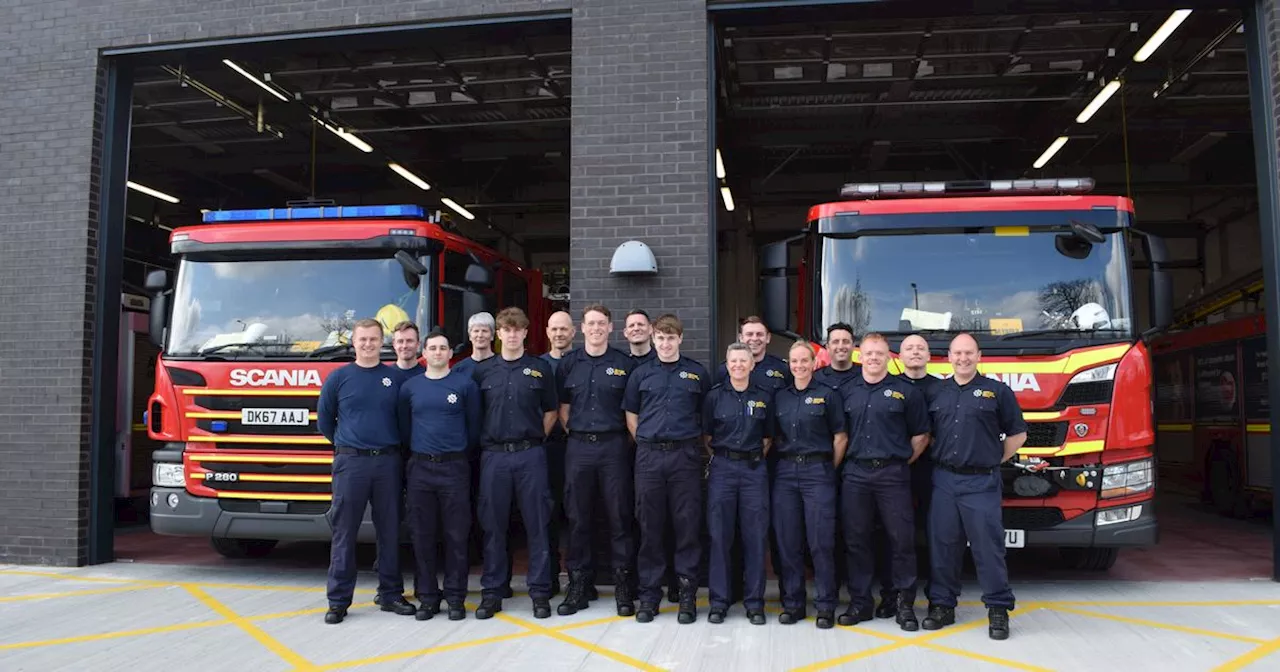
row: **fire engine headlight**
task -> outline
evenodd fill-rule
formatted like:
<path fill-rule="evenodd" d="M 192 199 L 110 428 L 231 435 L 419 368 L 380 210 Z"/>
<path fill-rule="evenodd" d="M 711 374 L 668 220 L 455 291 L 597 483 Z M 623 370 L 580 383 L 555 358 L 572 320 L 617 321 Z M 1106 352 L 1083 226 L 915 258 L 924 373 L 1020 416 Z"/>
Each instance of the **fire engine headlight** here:
<path fill-rule="evenodd" d="M 158 463 L 153 465 L 153 484 L 158 487 L 184 487 L 184 481 L 183 464 L 172 464 Z"/>
<path fill-rule="evenodd" d="M 1145 459 L 1136 461 L 1107 466 L 1104 470 L 1101 497 L 1106 498 L 1113 498 L 1131 496 L 1151 490 L 1154 483 L 1154 472 L 1152 460 Z"/>
<path fill-rule="evenodd" d="M 1135 505 L 1133 506 L 1102 510 L 1098 511 L 1096 515 L 1096 526 L 1102 526 L 1132 521 L 1137 519 L 1141 516 L 1143 505 Z"/>
<path fill-rule="evenodd" d="M 1106 365 L 1084 370 L 1078 373 L 1070 380 L 1068 384 L 1072 384 L 1092 382 L 1100 382 L 1113 380 L 1117 367 L 1116 363 Z"/>

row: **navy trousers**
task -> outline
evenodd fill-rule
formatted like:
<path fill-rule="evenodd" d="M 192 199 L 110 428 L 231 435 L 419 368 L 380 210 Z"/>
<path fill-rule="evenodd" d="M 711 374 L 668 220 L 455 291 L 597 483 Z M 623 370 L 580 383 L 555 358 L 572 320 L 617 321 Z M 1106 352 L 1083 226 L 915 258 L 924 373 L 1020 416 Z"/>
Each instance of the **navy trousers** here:
<path fill-rule="evenodd" d="M 567 435 L 553 435 L 546 443 L 546 458 L 548 469 L 548 482 L 552 499 L 552 509 L 548 526 L 548 538 L 551 573 L 553 577 L 558 576 L 562 570 L 561 528 L 567 524 L 567 513 L 564 500 L 566 473 Z"/>
<path fill-rule="evenodd" d="M 416 454 L 409 460 L 407 478 L 407 501 L 408 517 L 415 556 L 414 593 L 423 602 L 437 603 L 442 598 L 437 578 L 439 572 L 438 553 L 443 555 L 444 599 L 450 602 L 460 601 L 466 598 L 468 579 L 468 539 L 471 523 L 471 467 L 468 459 L 446 462 L 434 462 Z"/>
<path fill-rule="evenodd" d="M 608 519 L 612 569 L 630 569 L 633 551 L 634 483 L 632 458 L 627 436 L 620 433 L 613 435 L 594 435 L 596 440 L 576 435 L 570 437 L 565 457 L 564 500 L 568 524 L 568 570 L 573 571 L 590 571 L 595 569 L 592 565 L 592 526 L 598 506 L 602 506 Z"/>
<path fill-rule="evenodd" d="M 835 536 L 837 527 L 837 486 L 836 471 L 830 460 L 800 463 L 779 455 L 772 493 L 772 520 L 779 547 L 779 560 L 782 570 L 780 589 L 783 607 L 787 609 L 804 609 L 807 603 L 805 550 L 806 546 L 814 566 L 815 606 L 818 611 L 834 611 L 838 601 Z"/>
<path fill-rule="evenodd" d="M 513 507 L 518 507 L 526 533 L 528 549 L 528 570 L 527 581 L 531 598 L 551 598 L 551 572 L 548 528 L 552 507 L 545 450 L 540 444 L 517 452 L 482 451 L 481 456 L 481 469 L 477 508 L 484 539 L 483 570 L 481 581 L 482 596 L 500 598 L 508 584 L 511 570 L 508 543 L 508 533 Z"/>
<path fill-rule="evenodd" d="M 1015 608 L 1015 599 L 1009 584 L 1005 559 L 1004 530 L 1002 516 L 1002 481 L 998 470 L 991 474 L 963 475 L 938 468 L 933 473 L 934 490 L 930 507 L 929 529 L 932 578 L 928 593 L 930 605 L 954 607 L 961 590 L 960 576 L 967 539 L 972 553 L 984 604 L 988 607 Z"/>
<path fill-rule="evenodd" d="M 871 591 L 876 565 L 873 538 L 877 513 L 885 531 L 892 559 L 890 569 L 893 588 L 914 602 L 917 576 L 913 506 L 909 465 L 904 462 L 877 468 L 866 467 L 851 459 L 845 465 L 842 482 L 842 514 L 848 567 L 851 604 L 861 608 L 875 606 Z"/>
<path fill-rule="evenodd" d="M 699 448 L 692 439 L 671 450 L 662 450 L 641 441 L 637 448 L 635 466 L 636 515 L 640 530 L 640 541 L 637 559 L 639 592 L 638 596 L 642 604 L 659 604 L 662 596 L 662 585 L 667 569 L 667 553 L 663 529 L 670 520 L 674 544 L 674 569 L 677 576 L 697 581 L 701 555 L 700 536 L 703 518 L 702 461 Z"/>
<path fill-rule="evenodd" d="M 743 556 L 743 604 L 749 610 L 763 610 L 767 575 L 766 563 L 770 509 L 769 498 L 769 471 L 762 460 L 753 461 L 734 460 L 717 455 L 711 462 L 707 491 L 707 522 L 710 540 L 708 582 L 711 608 L 727 609 L 733 601 L 732 590 L 734 571 L 732 556 L 735 534 L 740 533 Z"/>
<path fill-rule="evenodd" d="M 399 561 L 400 513 L 403 477 L 403 460 L 397 452 L 375 456 L 335 454 L 332 466 L 332 499 L 328 516 L 332 531 L 331 554 L 327 585 L 327 596 L 330 607 L 348 608 L 352 602 L 357 575 L 356 548 L 359 530 L 366 507 L 371 506 L 377 546 L 378 597 L 385 599 L 401 597 L 405 589 Z"/>

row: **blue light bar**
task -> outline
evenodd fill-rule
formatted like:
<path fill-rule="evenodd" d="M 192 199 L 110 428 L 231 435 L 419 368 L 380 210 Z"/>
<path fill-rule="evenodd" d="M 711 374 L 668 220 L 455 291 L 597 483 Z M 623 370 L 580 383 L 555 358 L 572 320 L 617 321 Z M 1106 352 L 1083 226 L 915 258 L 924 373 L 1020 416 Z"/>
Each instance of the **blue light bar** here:
<path fill-rule="evenodd" d="M 419 205 L 385 205 L 383 206 L 340 206 L 211 211 L 204 213 L 203 223 L 217 223 L 302 220 L 368 218 L 425 218 L 425 210 Z"/>

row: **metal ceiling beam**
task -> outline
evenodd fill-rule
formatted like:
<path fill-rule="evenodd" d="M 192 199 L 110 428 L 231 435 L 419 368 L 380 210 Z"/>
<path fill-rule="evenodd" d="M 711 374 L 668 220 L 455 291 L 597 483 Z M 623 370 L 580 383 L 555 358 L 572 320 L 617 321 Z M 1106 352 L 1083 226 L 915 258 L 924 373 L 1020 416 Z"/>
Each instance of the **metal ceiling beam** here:
<path fill-rule="evenodd" d="M 333 67 L 301 68 L 289 68 L 272 71 L 274 75 L 297 76 L 327 74 L 337 74 L 360 71 L 374 72 L 383 70 L 410 69 L 428 67 L 437 67 L 439 60 L 418 60 L 383 63 L 372 63 L 358 66 L 354 68 L 337 66 Z M 468 57 L 446 58 L 447 62 L 454 65 L 473 65 L 522 61 L 527 59 L 528 53 L 514 53 L 477 57 Z M 535 52 L 538 58 L 571 58 L 572 50 Z"/>

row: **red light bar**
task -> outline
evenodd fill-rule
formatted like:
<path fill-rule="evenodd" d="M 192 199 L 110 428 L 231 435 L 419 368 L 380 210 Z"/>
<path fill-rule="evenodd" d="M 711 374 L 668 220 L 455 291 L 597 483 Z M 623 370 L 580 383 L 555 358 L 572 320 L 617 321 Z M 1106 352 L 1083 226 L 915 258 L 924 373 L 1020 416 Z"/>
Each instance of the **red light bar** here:
<path fill-rule="evenodd" d="M 977 194 L 1041 195 L 1050 194 L 1082 194 L 1092 192 L 1095 182 L 1090 178 L 1053 178 L 1047 179 L 988 180 L 942 182 L 860 183 L 845 184 L 840 191 L 841 198 L 848 200 L 866 200 L 880 198 L 904 198 L 966 196 Z"/>

